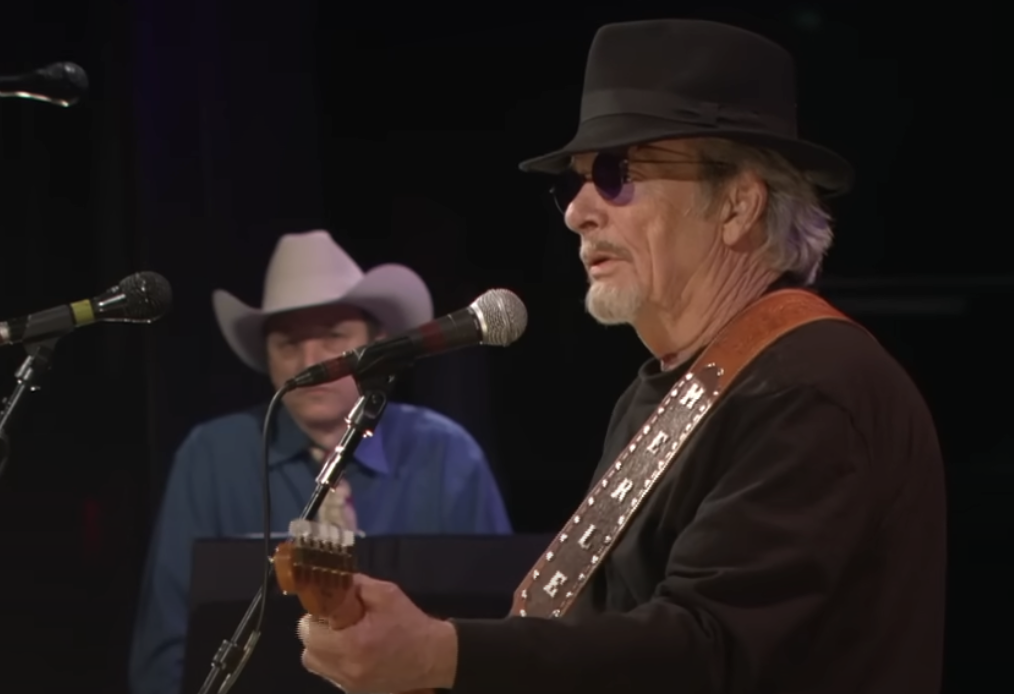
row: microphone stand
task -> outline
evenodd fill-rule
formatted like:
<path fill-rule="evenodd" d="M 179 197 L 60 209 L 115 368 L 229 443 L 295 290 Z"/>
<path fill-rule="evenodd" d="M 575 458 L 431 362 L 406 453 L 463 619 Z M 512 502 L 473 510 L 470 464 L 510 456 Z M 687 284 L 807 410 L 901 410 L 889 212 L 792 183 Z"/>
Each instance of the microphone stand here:
<path fill-rule="evenodd" d="M 58 337 L 51 337 L 42 340 L 26 343 L 25 348 L 27 355 L 15 375 L 17 382 L 11 395 L 3 400 L 3 409 L 0 413 L 0 475 L 1 477 L 9 459 L 9 441 L 7 431 L 8 424 L 26 392 L 37 392 L 41 387 L 39 379 L 50 368 Z"/>
<path fill-rule="evenodd" d="M 371 436 L 385 409 L 395 379 L 393 375 L 354 377 L 361 394 L 346 420 L 348 427 L 341 440 L 326 460 L 316 480 L 316 488 L 298 520 L 312 520 L 316 515 L 326 496 L 340 481 L 359 444 L 363 438 Z M 254 649 L 260 636 L 255 622 L 262 602 L 267 598 L 262 589 L 257 593 L 240 622 L 231 639 L 222 642 L 212 661 L 212 668 L 198 694 L 226 694 L 236 682 Z"/>

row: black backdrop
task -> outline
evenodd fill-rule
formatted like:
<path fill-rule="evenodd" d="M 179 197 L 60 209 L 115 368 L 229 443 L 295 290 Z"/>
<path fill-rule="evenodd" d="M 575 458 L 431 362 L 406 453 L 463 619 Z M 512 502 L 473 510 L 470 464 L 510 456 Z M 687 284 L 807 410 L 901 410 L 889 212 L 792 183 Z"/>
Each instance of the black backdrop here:
<path fill-rule="evenodd" d="M 669 13 L 731 19 L 780 39 L 800 56 L 803 132 L 852 158 L 861 176 L 855 194 L 833 205 L 840 222 L 827 288 L 841 305 L 854 311 L 914 373 L 935 411 L 948 456 L 954 538 L 949 666 L 953 683 L 994 668 L 1010 639 L 1001 615 L 1011 563 L 996 544 L 1010 541 L 1012 486 L 997 455 L 1010 411 L 1005 322 L 1014 284 L 1003 242 L 1001 196 L 989 180 L 1002 148 L 973 140 L 993 106 L 994 58 L 986 17 L 967 4 L 947 15 L 912 14 L 884 6 L 848 9 L 852 3 L 767 3 L 751 15 L 687 2 L 608 13 L 590 10 L 555 20 L 483 7 L 484 17 L 434 11 L 417 17 L 389 10 L 381 20 L 342 3 L 304 2 L 257 11 L 249 2 L 53 0 L 4 7 L 0 75 L 63 59 L 77 60 L 93 78 L 90 99 L 70 110 L 24 101 L 0 100 L 0 230 L 0 316 L 12 316 L 89 295 L 137 269 L 159 270 L 174 284 L 175 309 L 155 326 L 96 326 L 64 340 L 44 390 L 32 396 L 14 427 L 12 464 L 0 484 L 0 536 L 3 540 L 0 679 L 17 672 L 39 679 L 33 690 L 123 691 L 123 662 L 140 563 L 172 450 L 193 423 L 266 395 L 266 384 L 234 359 L 215 328 L 209 292 L 222 286 L 257 304 L 265 264 L 279 233 L 326 227 L 366 266 L 389 261 L 411 263 L 431 283 L 438 312 L 454 311 L 489 286 L 509 286 L 527 302 L 531 316 L 528 334 L 510 350 L 477 350 L 427 362 L 400 386 L 400 396 L 439 408 L 462 421 L 489 450 L 519 531 L 552 531 L 582 494 L 611 405 L 645 354 L 629 331 L 596 327 L 582 312 L 583 277 L 575 257 L 577 243 L 542 197 L 543 183 L 516 172 L 516 161 L 560 144 L 573 133 L 585 51 L 600 22 Z M 23 354 L 13 347 L 0 355 L 4 374 L 12 374 Z"/>

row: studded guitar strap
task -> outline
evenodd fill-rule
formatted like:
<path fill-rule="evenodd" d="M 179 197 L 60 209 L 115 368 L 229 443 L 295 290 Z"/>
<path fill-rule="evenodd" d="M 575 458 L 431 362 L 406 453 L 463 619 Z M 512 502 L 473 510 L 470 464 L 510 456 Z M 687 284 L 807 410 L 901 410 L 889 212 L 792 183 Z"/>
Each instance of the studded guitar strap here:
<path fill-rule="evenodd" d="M 849 320 L 819 297 L 803 290 L 787 289 L 767 294 L 735 317 L 705 349 L 686 374 L 672 388 L 652 415 L 602 477 L 516 590 L 510 614 L 521 616 L 558 617 L 565 613 L 620 537 L 634 515 L 654 488 L 656 482 L 669 468 L 684 443 L 745 367 L 777 339 L 798 327 L 817 320 Z"/>

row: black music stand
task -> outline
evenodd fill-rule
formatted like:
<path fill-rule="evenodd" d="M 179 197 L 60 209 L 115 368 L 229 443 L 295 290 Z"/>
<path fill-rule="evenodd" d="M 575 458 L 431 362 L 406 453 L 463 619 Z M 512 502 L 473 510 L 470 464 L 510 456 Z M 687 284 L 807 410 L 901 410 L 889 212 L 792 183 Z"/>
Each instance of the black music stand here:
<path fill-rule="evenodd" d="M 425 611 L 440 617 L 493 618 L 507 615 L 515 588 L 554 537 L 550 535 L 474 536 L 410 536 L 368 537 L 357 540 L 355 549 L 359 570 L 374 577 L 395 582 Z M 208 664 L 224 636 L 232 632 L 258 588 L 263 564 L 263 544 L 260 539 L 198 540 L 193 551 L 190 616 L 181 694 L 198 692 L 207 674 Z M 262 636 L 253 654 L 230 694 L 335 694 L 336 688 L 305 671 L 300 664 L 301 645 L 294 631 L 303 612 L 296 597 L 270 596 Z"/>

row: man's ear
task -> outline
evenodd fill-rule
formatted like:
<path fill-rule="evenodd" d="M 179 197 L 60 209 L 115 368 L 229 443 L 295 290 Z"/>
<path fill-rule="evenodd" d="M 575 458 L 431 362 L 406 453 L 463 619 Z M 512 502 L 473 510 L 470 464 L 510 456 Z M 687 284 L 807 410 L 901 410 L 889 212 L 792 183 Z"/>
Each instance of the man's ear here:
<path fill-rule="evenodd" d="M 766 208 L 768 196 L 767 187 L 763 180 L 753 171 L 747 170 L 738 175 L 726 188 L 726 199 L 722 207 L 721 230 L 723 243 L 730 248 L 740 247 L 745 242 L 749 241 Z"/>

